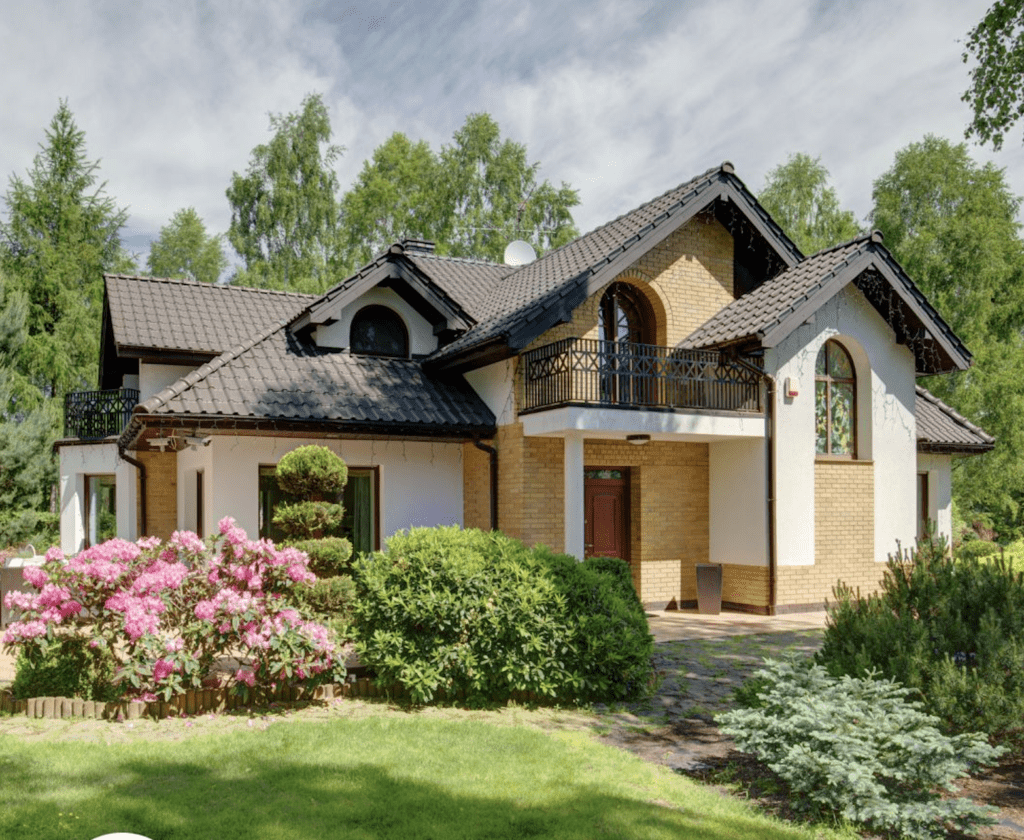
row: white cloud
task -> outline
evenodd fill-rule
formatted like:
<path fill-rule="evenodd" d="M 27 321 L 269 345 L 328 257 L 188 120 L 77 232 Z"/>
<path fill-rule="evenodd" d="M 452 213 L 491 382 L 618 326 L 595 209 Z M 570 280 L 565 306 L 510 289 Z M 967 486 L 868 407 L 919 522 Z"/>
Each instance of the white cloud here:
<path fill-rule="evenodd" d="M 8 70 L 1 76 L 0 175 L 26 172 L 59 99 L 66 96 L 113 197 L 132 211 L 128 233 L 139 251 L 179 207 L 194 206 L 213 231 L 226 231 L 230 215 L 224 192 L 232 172 L 246 169 L 251 148 L 269 138 L 267 113 L 295 111 L 305 93 L 322 92 L 331 110 L 336 142 L 348 148 L 338 168 L 343 187 L 352 182 L 366 157 L 395 130 L 441 146 L 470 112 L 486 110 L 542 164 L 542 176 L 579 187 L 583 202 L 576 215 L 581 229 L 589 229 L 727 158 L 755 192 L 761 188 L 766 172 L 796 150 L 822 156 L 845 205 L 862 217 L 870 210 L 871 181 L 891 164 L 895 151 L 929 132 L 959 139 L 969 114 L 959 98 L 968 81 L 958 42 L 986 10 L 990 0 L 824 2 L 723 0 L 714 3 L 604 2 L 555 4 L 518 0 L 409 3 L 355 2 L 350 4 L 266 2 L 236 7 L 161 2 L 69 4 L 13 1 L 0 22 L 0 53 Z M 1011 187 L 1024 193 L 1023 153 L 1013 138 L 1002 153 L 973 149 L 975 156 L 1009 167 Z"/>

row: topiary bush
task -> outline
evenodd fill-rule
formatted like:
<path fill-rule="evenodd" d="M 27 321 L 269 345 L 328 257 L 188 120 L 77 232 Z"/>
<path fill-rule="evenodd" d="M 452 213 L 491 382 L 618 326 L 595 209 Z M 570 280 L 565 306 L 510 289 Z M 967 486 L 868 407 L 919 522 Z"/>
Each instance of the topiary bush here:
<path fill-rule="evenodd" d="M 823 645 L 816 658 L 832 675 L 859 676 L 874 671 L 913 690 L 946 733 L 983 730 L 997 742 L 1021 750 L 1024 740 L 1024 575 L 1013 572 L 1001 557 L 952 559 L 944 541 L 920 542 L 916 551 L 890 555 L 880 593 L 864 597 L 841 585 L 834 590 L 836 601 L 830 605 Z"/>
<path fill-rule="evenodd" d="M 816 817 L 836 815 L 870 830 L 907 838 L 945 837 L 949 831 L 973 833 L 980 826 L 993 823 L 993 811 L 965 799 L 942 798 L 943 793 L 956 791 L 953 782 L 978 766 L 992 764 L 1004 750 L 990 746 L 981 734 L 943 735 L 937 727 L 938 720 L 922 711 L 921 704 L 907 699 L 911 691 L 873 673 L 863 678 L 830 676 L 822 666 L 793 658 L 781 661 L 769 660 L 754 676 L 758 699 L 754 708 L 737 709 L 716 717 L 721 728 L 743 751 L 755 754 L 788 784 L 794 808 Z"/>
<path fill-rule="evenodd" d="M 449 528 L 414 528 L 389 538 L 386 550 L 357 560 L 353 566 L 356 586 L 356 648 L 362 662 L 375 670 L 381 684 L 401 683 L 416 704 L 464 695 L 472 703 L 506 702 L 517 691 L 553 701 L 582 701 L 634 697 L 646 691 L 651 673 L 652 640 L 635 592 L 625 597 L 620 577 L 542 548 L 532 550 L 501 533 Z"/>
<path fill-rule="evenodd" d="M 350 541 L 344 538 L 336 537 L 326 537 L 321 539 L 309 540 L 297 540 L 288 544 L 307 554 L 309 558 L 309 569 L 320 578 L 328 578 L 350 573 L 352 553 L 352 546 Z"/>

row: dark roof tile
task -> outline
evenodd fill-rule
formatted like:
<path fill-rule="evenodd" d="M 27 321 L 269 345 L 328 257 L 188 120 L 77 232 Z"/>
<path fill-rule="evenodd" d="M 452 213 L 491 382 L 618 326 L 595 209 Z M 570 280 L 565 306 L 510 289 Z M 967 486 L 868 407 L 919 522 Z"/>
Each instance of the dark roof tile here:
<path fill-rule="evenodd" d="M 917 444 L 920 451 L 948 454 L 985 452 L 994 448 L 995 439 L 979 427 L 969 421 L 924 388 L 916 386 L 915 412 L 917 431 Z"/>

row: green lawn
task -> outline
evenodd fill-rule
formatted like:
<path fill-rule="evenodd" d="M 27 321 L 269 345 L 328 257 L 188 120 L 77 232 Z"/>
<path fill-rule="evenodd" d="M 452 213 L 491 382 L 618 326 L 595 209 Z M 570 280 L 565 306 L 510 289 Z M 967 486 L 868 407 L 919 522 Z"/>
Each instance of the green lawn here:
<path fill-rule="evenodd" d="M 124 738 L 128 724 L 95 724 L 94 742 L 75 741 L 72 729 L 53 739 L 26 721 L 18 735 L 0 734 L 0 838 L 91 838 L 114 831 L 132 831 L 156 840 L 294 840 L 325 837 L 366 838 L 599 838 L 802 838 L 834 836 L 772 821 L 743 804 L 616 749 L 595 743 L 584 731 L 545 732 L 526 725 L 495 725 L 479 714 L 441 718 L 395 711 L 381 705 L 366 717 L 307 721 L 249 721 L 253 725 L 173 740 L 165 735 L 189 725 L 180 721 L 141 724 L 166 734 Z"/>

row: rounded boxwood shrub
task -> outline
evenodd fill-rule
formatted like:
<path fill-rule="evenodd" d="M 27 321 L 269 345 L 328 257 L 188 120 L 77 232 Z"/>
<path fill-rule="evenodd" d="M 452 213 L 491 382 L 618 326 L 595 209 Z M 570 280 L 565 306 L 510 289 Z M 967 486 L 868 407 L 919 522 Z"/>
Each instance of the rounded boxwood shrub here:
<path fill-rule="evenodd" d="M 401 683 L 416 704 L 462 695 L 473 703 L 502 702 L 517 694 L 570 702 L 635 697 L 647 690 L 651 673 L 652 639 L 635 593 L 625 594 L 621 575 L 539 548 L 532 550 L 501 533 L 449 528 L 415 528 L 389 538 L 386 553 L 379 552 L 355 561 L 357 651 L 362 662 L 375 670 L 381 684 Z"/>
<path fill-rule="evenodd" d="M 970 557 L 953 559 L 944 541 L 923 541 L 916 550 L 890 556 L 880 592 L 863 598 L 844 586 L 836 587 L 818 660 L 832 674 L 859 677 L 872 670 L 913 690 L 927 712 L 937 717 L 944 732 L 955 733 L 983 730 L 996 742 L 1007 744 L 1019 752 L 1024 745 L 1024 579 L 998 556 L 983 561 Z"/>

